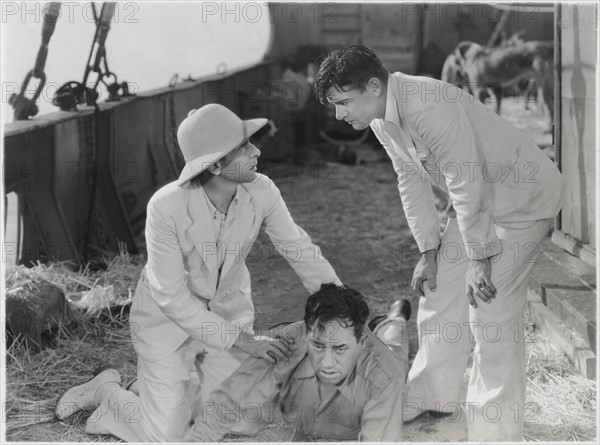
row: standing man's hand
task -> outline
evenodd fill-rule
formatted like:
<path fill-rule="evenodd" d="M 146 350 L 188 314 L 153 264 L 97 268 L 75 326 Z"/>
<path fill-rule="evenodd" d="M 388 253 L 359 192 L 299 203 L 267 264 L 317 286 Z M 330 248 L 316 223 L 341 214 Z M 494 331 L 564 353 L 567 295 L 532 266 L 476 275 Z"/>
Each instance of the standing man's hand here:
<path fill-rule="evenodd" d="M 423 282 L 426 281 L 431 291 L 436 291 L 436 285 L 437 266 L 436 257 L 436 249 L 428 250 L 422 253 L 420 258 L 414 270 L 411 286 L 413 291 L 417 291 L 422 295 L 424 295 Z"/>
<path fill-rule="evenodd" d="M 283 338 L 272 339 L 264 336 L 254 336 L 243 331 L 242 331 L 232 346 L 239 349 L 253 357 L 264 359 L 273 364 L 280 360 L 287 361 L 292 352 L 287 343 Z"/>
<path fill-rule="evenodd" d="M 497 291 L 491 280 L 491 264 L 488 258 L 480 260 L 470 260 L 466 274 L 466 294 L 473 308 L 477 308 L 477 304 L 474 297 L 476 295 L 482 300 L 489 304 L 496 296 Z"/>

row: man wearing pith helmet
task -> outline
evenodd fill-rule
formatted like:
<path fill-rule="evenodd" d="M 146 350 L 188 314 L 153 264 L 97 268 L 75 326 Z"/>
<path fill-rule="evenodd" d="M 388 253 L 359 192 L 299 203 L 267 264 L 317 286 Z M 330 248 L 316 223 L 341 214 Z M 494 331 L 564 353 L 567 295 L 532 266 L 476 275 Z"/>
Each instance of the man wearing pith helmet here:
<path fill-rule="evenodd" d="M 218 104 L 209 104 L 191 112 L 178 128 L 178 141 L 186 162 L 179 178 L 156 192 L 147 205 L 146 236 L 148 259 L 137 286 L 130 313 L 133 343 L 138 356 L 138 380 L 124 389 L 120 386 L 121 377 L 115 369 L 103 369 L 87 382 L 70 388 L 59 398 L 55 413 L 61 420 L 90 405 L 99 406 L 88 420 L 86 431 L 95 434 L 112 434 L 128 442 L 164 442 L 180 436 L 190 427 L 193 412 L 216 386 L 232 374 L 246 357 L 251 356 L 269 361 L 286 360 L 290 352 L 287 339 L 269 339 L 255 335 L 253 329 L 254 309 L 251 297 L 250 278 L 245 259 L 262 226 L 280 254 L 287 258 L 309 293 L 314 293 L 325 283 L 341 284 L 333 269 L 303 229 L 295 224 L 275 183 L 255 170 L 260 152 L 248 139 L 267 123 L 267 119 L 242 120 L 230 110 Z M 294 251 L 286 254 L 291 245 Z"/>

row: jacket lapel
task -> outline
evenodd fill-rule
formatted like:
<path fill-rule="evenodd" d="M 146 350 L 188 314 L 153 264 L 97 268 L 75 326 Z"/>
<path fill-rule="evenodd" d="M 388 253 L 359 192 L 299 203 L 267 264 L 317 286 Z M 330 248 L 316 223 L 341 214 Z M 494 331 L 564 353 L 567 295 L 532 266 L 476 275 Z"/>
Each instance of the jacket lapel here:
<path fill-rule="evenodd" d="M 405 134 L 407 139 L 407 147 L 410 155 L 417 167 L 421 175 L 428 180 L 432 184 L 447 194 L 448 194 L 448 189 L 441 171 L 432 154 L 429 148 L 415 130 L 408 122 L 403 127 L 405 130 Z"/>
<path fill-rule="evenodd" d="M 233 264 L 238 264 L 243 261 L 242 252 L 249 250 L 250 246 L 244 246 L 249 235 L 255 220 L 255 213 L 251 201 L 251 196 L 243 186 L 238 186 L 237 193 L 238 202 L 235 208 L 231 229 L 231 236 L 227 247 L 228 251 L 223 266 L 221 274 L 221 281 L 223 281 Z"/>
<path fill-rule="evenodd" d="M 418 150 L 415 142 L 414 132 L 410 127 L 410 125 L 402 125 L 401 131 L 403 134 L 403 141 L 412 161 L 416 166 L 421 176 L 425 178 L 431 179 L 427 171 L 424 167 L 423 162 L 425 162 L 427 158 L 427 149 L 424 151 Z"/>
<path fill-rule="evenodd" d="M 403 138 L 410 156 L 417 167 L 421 175 L 433 182 L 434 182 L 430 172 L 425 168 L 425 164 L 431 153 L 429 149 L 419 136 L 408 120 L 402 120 L 400 127 L 404 137 Z M 398 104 L 399 115 L 401 113 L 400 104 Z"/>
<path fill-rule="evenodd" d="M 192 188 L 189 190 L 188 209 L 188 213 L 191 217 L 192 223 L 186 232 L 187 236 L 191 239 L 201 256 L 209 271 L 211 279 L 213 280 L 216 287 L 217 273 L 217 261 L 216 242 L 211 214 L 202 191 L 200 188 Z"/>

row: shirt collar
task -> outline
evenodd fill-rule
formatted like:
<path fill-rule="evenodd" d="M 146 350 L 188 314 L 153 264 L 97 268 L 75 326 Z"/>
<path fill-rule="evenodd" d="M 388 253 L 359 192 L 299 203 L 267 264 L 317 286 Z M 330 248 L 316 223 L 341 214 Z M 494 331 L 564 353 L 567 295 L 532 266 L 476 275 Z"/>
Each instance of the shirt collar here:
<path fill-rule="evenodd" d="M 205 187 L 200 187 L 201 191 L 204 196 L 211 215 L 215 218 L 224 215 L 221 211 L 217 209 L 208 196 L 204 188 Z M 231 202 L 236 205 L 238 204 L 240 193 L 240 185 L 237 186 L 236 192 Z"/>
<path fill-rule="evenodd" d="M 400 117 L 398 113 L 397 100 L 398 94 L 396 86 L 396 82 L 392 81 L 393 74 L 388 76 L 387 87 L 386 108 L 384 120 L 386 122 L 390 122 L 400 127 Z"/>

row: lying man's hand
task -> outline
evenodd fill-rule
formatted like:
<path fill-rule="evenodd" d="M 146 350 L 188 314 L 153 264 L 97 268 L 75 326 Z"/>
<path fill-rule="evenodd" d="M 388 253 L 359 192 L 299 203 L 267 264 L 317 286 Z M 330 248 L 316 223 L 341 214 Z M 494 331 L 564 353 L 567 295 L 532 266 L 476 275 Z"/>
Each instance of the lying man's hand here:
<path fill-rule="evenodd" d="M 477 304 L 474 297 L 475 294 L 482 300 L 487 303 L 491 303 L 491 300 L 496 297 L 496 289 L 491 280 L 491 264 L 488 258 L 480 260 L 471 260 L 469 263 L 465 278 L 466 278 L 466 294 L 473 308 L 477 308 Z"/>
<path fill-rule="evenodd" d="M 253 357 L 264 359 L 271 363 L 275 363 L 279 360 L 288 361 L 288 358 L 292 351 L 288 346 L 286 341 L 279 339 L 273 339 L 261 336 L 254 336 L 242 331 L 236 340 L 233 346 L 245 352 Z"/>
<path fill-rule="evenodd" d="M 435 291 L 436 289 L 437 261 L 436 263 L 436 250 L 432 249 L 422 253 L 420 258 L 414 270 L 411 286 L 413 291 L 417 291 L 422 295 L 424 295 L 423 282 L 427 280 L 430 291 Z"/>

